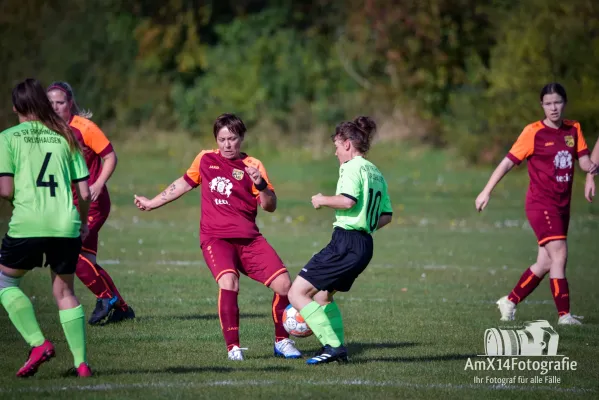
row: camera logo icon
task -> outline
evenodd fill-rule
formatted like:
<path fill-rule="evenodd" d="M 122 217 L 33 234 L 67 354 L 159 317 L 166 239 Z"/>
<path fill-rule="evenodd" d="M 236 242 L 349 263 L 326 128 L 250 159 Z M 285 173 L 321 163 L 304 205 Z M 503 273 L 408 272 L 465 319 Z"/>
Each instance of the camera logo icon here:
<path fill-rule="evenodd" d="M 485 329 L 484 338 L 485 352 L 487 356 L 505 356 L 509 355 L 520 356 L 556 356 L 558 348 L 559 336 L 552 326 L 545 320 L 537 320 L 524 323 L 524 328 L 515 330 L 509 329 L 499 329 L 495 328 Z"/>

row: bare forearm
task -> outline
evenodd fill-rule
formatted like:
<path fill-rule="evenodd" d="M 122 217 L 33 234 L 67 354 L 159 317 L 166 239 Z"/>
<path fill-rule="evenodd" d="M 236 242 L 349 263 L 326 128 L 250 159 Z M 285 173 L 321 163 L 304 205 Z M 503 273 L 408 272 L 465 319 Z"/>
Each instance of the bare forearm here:
<path fill-rule="evenodd" d="M 321 203 L 322 206 L 326 206 L 335 209 L 346 210 L 351 208 L 355 205 L 355 201 L 345 196 L 341 195 L 337 195 L 333 196 L 323 196 Z"/>
<path fill-rule="evenodd" d="M 512 161 L 507 158 L 504 158 L 501 163 L 500 163 L 492 174 L 487 184 L 483 190 L 483 192 L 491 193 L 495 187 L 500 181 L 511 169 L 515 165 Z"/>
<path fill-rule="evenodd" d="M 589 156 L 586 155 L 579 158 L 579 165 L 582 170 L 586 172 L 592 172 L 595 166 L 589 157 Z"/>
<path fill-rule="evenodd" d="M 599 164 L 599 139 L 598 139 L 592 151 L 590 158 L 593 163 L 598 164 Z"/>
<path fill-rule="evenodd" d="M 174 182 L 160 194 L 154 197 L 151 201 L 151 208 L 156 209 L 161 207 L 177 199 L 186 193 L 193 189 L 185 180 L 182 176 Z"/>
<path fill-rule="evenodd" d="M 260 191 L 259 198 L 262 209 L 268 212 L 275 212 L 277 205 L 277 198 L 275 193 L 267 188 L 262 191 Z"/>
<path fill-rule="evenodd" d="M 101 185 L 105 185 L 115 171 L 118 160 L 115 153 L 113 152 L 103 158 L 103 162 L 102 169 L 96 183 Z"/>
<path fill-rule="evenodd" d="M 79 214 L 80 214 L 80 219 L 82 223 L 87 223 L 88 215 L 91 202 L 91 197 L 87 180 L 82 182 L 76 182 L 75 186 L 77 194 Z"/>

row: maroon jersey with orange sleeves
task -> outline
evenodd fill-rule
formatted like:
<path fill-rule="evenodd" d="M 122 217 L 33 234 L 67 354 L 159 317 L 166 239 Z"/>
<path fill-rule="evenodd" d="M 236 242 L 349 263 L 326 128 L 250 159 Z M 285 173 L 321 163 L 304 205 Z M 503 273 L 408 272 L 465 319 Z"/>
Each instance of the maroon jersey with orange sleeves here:
<path fill-rule="evenodd" d="M 257 159 L 244 154 L 240 159 L 230 160 L 223 157 L 218 150 L 201 151 L 195 159 L 183 177 L 188 184 L 195 188 L 201 184 L 201 208 L 200 239 L 204 240 L 208 238 L 254 238 L 260 236 L 256 221 L 259 196 L 259 192 L 244 169 L 249 165 L 258 169 L 268 185 L 269 189 L 274 191 L 263 164 Z"/>
<path fill-rule="evenodd" d="M 561 127 L 557 129 L 546 126 L 541 120 L 526 126 L 507 155 L 508 158 L 516 164 L 520 164 L 524 159 L 528 159 L 528 170 L 530 182 L 526 198 L 526 210 L 554 210 L 565 213 L 569 212 L 575 164 L 575 160 L 589 153 L 579 122 L 564 120 Z"/>
<path fill-rule="evenodd" d="M 89 120 L 79 116 L 73 116 L 69 122 L 72 129 L 83 150 L 83 153 L 90 175 L 88 183 L 91 185 L 96 182 L 102 170 L 102 158 L 113 151 L 113 147 L 105 135 L 96 124 Z M 92 207 L 97 203 L 109 203 L 110 201 L 107 188 L 104 186 L 102 192 L 96 201 L 92 203 Z M 77 197 L 76 192 L 73 188 L 74 201 L 77 205 Z"/>

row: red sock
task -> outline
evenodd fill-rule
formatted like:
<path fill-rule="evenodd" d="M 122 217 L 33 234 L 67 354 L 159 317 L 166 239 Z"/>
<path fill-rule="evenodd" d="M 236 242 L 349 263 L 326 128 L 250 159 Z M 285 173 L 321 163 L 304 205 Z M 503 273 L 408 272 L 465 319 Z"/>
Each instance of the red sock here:
<path fill-rule="evenodd" d="M 555 304 L 558 312 L 558 315 L 561 316 L 568 314 L 570 311 L 569 293 L 569 289 L 567 279 L 563 278 L 551 278 L 550 281 L 550 285 Z"/>
<path fill-rule="evenodd" d="M 113 295 L 118 296 L 119 300 L 116 306 L 120 307 L 124 311 L 129 307 L 122 297 L 112 279 L 106 270 L 105 270 L 99 265 L 95 263 L 95 267 L 99 274 L 104 280 L 110 289 Z"/>
<path fill-rule="evenodd" d="M 289 338 L 289 334 L 285 329 L 283 325 L 283 319 L 282 319 L 285 308 L 289 305 L 289 301 L 287 296 L 282 296 L 275 293 L 273 297 L 272 306 L 272 316 L 275 328 L 275 341 L 277 342 L 284 339 Z"/>
<path fill-rule="evenodd" d="M 80 255 L 76 268 L 76 275 L 89 289 L 97 298 L 111 298 L 112 296 L 110 288 L 107 283 L 102 277 L 92 263 L 86 258 Z"/>
<path fill-rule="evenodd" d="M 517 284 L 508 296 L 508 299 L 516 304 L 524 300 L 538 285 L 542 279 L 538 277 L 528 268 L 522 275 L 520 279 Z"/>
<path fill-rule="evenodd" d="M 219 317 L 224 338 L 227 346 L 227 350 L 231 350 L 235 346 L 239 346 L 239 319 L 238 296 L 238 292 L 223 289 L 219 289 L 218 307 Z"/>

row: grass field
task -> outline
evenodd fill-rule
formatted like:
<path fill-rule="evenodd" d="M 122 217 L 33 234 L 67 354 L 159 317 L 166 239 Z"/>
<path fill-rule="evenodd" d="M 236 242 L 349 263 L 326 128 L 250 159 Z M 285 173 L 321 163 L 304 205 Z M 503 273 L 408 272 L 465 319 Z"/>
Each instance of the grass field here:
<path fill-rule="evenodd" d="M 518 308 L 517 323 L 501 323 L 494 301 L 509 292 L 525 268 L 536 259 L 536 241 L 524 218 L 523 201 L 527 183 L 525 167 L 512 172 L 498 187 L 485 213 L 475 213 L 473 202 L 491 170 L 466 168 L 448 153 L 393 145 L 375 146 L 370 155 L 389 181 L 394 208 L 394 222 L 375 236 L 375 257 L 349 293 L 337 296 L 344 317 L 351 364 L 308 367 L 303 360 L 283 360 L 272 358 L 271 291 L 242 276 L 240 296 L 242 347 L 248 347 L 245 363 L 228 362 L 216 310 L 217 287 L 202 259 L 198 243 L 198 190 L 175 203 L 152 213 L 139 213 L 132 204 L 132 194 L 154 195 L 182 173 L 200 149 L 213 143 L 175 137 L 137 138 L 116 145 L 121 161 L 110 185 L 113 202 L 112 216 L 102 231 L 99 258 L 139 317 L 135 322 L 88 328 L 88 354 L 96 376 L 86 381 L 62 377 L 73 361 L 63 336 L 49 286 L 48 271 L 37 269 L 24 280 L 22 288 L 31 296 L 44 333 L 57 345 L 57 356 L 29 380 L 18 380 L 13 376 L 25 360 L 28 348 L 11 324 L 5 312 L 0 310 L 1 361 L 0 366 L 0 399 L 85 397 L 90 398 L 316 398 L 501 398 L 598 398 L 599 311 L 597 234 L 599 230 L 599 206 L 586 204 L 582 197 L 582 174 L 578 174 L 570 233 L 569 280 L 573 313 L 585 316 L 583 327 L 559 327 L 547 280 Z M 260 229 L 286 262 L 293 278 L 313 253 L 321 249 L 330 239 L 333 211 L 311 209 L 310 197 L 317 192 L 333 193 L 339 166 L 332 155 L 315 161 L 303 150 L 275 156 L 255 153 L 262 158 L 277 189 L 279 208 L 274 214 L 259 213 Z M 496 384 L 487 382 L 485 377 L 542 376 L 539 372 L 464 370 L 468 359 L 484 353 L 483 334 L 488 327 L 514 328 L 523 321 L 547 319 L 559 333 L 559 352 L 578 363 L 576 370 L 547 373 L 560 379 L 560 383 Z M 78 282 L 77 290 L 89 317 L 94 303 L 92 295 Z M 295 341 L 299 348 L 309 354 L 319 347 L 315 337 Z"/>

